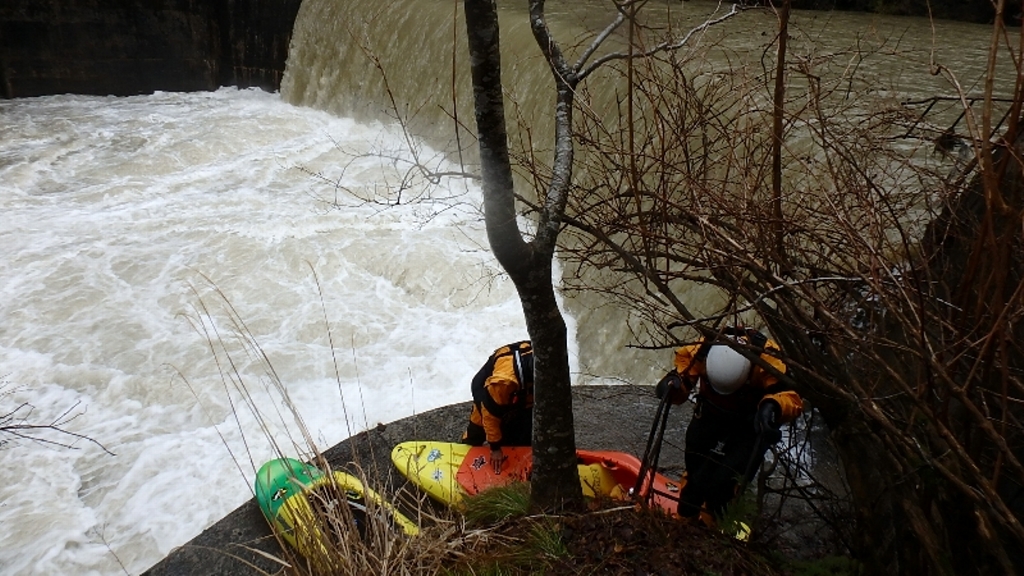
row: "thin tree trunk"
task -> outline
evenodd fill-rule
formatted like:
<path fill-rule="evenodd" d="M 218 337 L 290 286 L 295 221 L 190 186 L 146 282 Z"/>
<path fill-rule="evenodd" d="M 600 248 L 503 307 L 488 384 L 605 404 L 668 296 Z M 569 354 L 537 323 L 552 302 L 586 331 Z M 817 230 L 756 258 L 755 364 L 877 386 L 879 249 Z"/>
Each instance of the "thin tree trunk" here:
<path fill-rule="evenodd" d="M 565 201 L 563 194 L 567 191 L 572 161 L 571 111 L 572 99 L 561 90 L 555 114 L 557 126 L 555 172 L 538 224 L 537 237 L 530 244 L 524 240 L 516 223 L 515 199 L 502 96 L 498 17 L 494 0 L 465 0 L 465 6 L 474 92 L 474 102 L 481 156 L 485 219 L 491 249 L 517 288 L 535 355 L 534 460 L 531 482 L 531 503 L 537 509 L 556 509 L 582 502 L 582 491 L 577 469 L 571 394 L 567 352 L 567 329 L 555 297 L 552 275 L 552 260 Z"/>
<path fill-rule="evenodd" d="M 790 11 L 790 0 L 784 0 L 779 13 L 779 40 L 775 84 L 773 98 L 774 102 L 772 134 L 772 196 L 775 259 L 781 266 L 785 266 L 786 259 L 783 212 L 782 203 L 782 160 L 783 126 L 785 87 L 785 69 Z"/>

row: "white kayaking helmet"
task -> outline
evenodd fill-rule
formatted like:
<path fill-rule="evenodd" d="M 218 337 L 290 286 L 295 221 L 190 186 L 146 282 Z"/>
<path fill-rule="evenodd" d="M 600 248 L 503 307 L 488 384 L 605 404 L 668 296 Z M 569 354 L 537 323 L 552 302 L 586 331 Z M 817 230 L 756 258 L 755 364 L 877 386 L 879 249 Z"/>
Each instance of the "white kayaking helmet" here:
<path fill-rule="evenodd" d="M 731 394 L 739 389 L 747 380 L 750 373 L 751 361 L 727 345 L 717 344 L 712 346 L 707 355 L 705 364 L 708 382 L 717 393 L 724 395 Z"/>

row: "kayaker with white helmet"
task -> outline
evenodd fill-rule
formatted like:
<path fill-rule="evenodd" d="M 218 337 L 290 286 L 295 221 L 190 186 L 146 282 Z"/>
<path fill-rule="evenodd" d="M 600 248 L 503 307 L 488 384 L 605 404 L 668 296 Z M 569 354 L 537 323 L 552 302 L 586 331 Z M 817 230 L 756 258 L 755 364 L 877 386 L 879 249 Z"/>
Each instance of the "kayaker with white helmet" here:
<path fill-rule="evenodd" d="M 756 330 L 741 328 L 727 328 L 717 340 L 705 339 L 697 343 L 680 347 L 675 351 L 674 366 L 656 386 L 656 395 L 674 404 L 682 404 L 696 389 L 696 405 L 686 433 L 685 466 L 685 485 L 680 493 L 679 516 L 696 520 L 703 506 L 719 520 L 726 506 L 753 477 L 763 461 L 766 450 L 781 439 L 780 425 L 793 421 L 803 412 L 803 403 L 799 395 L 781 382 L 773 371 L 754 363 L 737 348 L 762 361 L 781 375 L 788 369 L 781 359 L 778 345 Z"/>

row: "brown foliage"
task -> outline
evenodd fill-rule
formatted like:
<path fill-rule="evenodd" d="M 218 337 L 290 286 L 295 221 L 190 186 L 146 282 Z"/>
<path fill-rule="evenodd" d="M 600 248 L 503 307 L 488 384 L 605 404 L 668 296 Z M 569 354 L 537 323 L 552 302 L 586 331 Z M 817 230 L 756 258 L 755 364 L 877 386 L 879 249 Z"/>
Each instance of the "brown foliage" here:
<path fill-rule="evenodd" d="M 855 51 L 805 57 L 783 68 L 790 77 L 788 92 L 771 94 L 772 65 L 758 69 L 733 62 L 725 74 L 706 52 L 649 57 L 619 70 L 629 87 L 617 115 L 586 114 L 577 125 L 581 167 L 566 219 L 572 240 L 565 249 L 580 289 L 600 289 L 632 310 L 636 340 L 641 346 L 666 347 L 714 334 L 723 324 L 740 322 L 768 329 L 783 346 L 790 371 L 785 377 L 825 418 L 844 463 L 857 525 L 855 551 L 876 572 L 912 574 L 1011 573 L 1022 560 L 1024 495 L 1022 323 L 1024 309 L 1021 174 L 1015 122 L 1002 127 L 992 82 L 978 99 L 966 98 L 951 72 L 944 70 L 964 113 L 954 121 L 925 114 L 865 87 L 852 95 L 856 72 L 841 63 L 867 56 L 861 46 Z M 932 138 L 958 132 L 974 162 L 954 165 L 934 160 Z M 773 174 L 771 124 L 783 118 L 782 169 Z M 993 34 L 992 53 L 1010 49 L 998 24 Z M 1021 100 L 1022 83 L 1011 81 L 1015 101 Z M 1016 106 L 1006 113 L 1013 121 L 1021 114 Z"/>

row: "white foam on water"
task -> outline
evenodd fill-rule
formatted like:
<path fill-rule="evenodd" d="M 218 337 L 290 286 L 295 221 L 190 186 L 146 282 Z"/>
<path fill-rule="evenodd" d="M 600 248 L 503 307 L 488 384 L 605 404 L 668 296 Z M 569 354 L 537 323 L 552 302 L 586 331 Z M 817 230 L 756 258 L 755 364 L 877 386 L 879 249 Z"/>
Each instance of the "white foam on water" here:
<path fill-rule="evenodd" d="M 275 455 L 268 433 L 286 453 L 301 455 L 290 438 L 299 438 L 282 399 L 259 355 L 246 355 L 244 334 L 258 344 L 314 438 L 323 449 L 365 428 L 468 398 L 468 382 L 492 348 L 527 336 L 516 292 L 488 251 L 476 186 L 454 179 L 432 187 L 419 177 L 407 182 L 398 205 L 360 202 L 356 197 L 393 200 L 409 165 L 380 159 L 404 148 L 404 138 L 393 127 L 362 124 L 282 102 L 276 94 L 224 88 L 214 93 L 163 93 L 129 98 L 60 96 L 0 101 L 0 415 L 26 404 L 16 415 L 34 423 L 50 423 L 70 409 L 62 428 L 82 437 L 37 432 L 60 445 L 13 440 L 0 449 L 0 544 L 0 574 L 109 574 L 140 573 L 251 497 L 252 468 Z M 423 146 L 419 157 L 443 169 L 441 156 Z M 247 399 L 264 415 L 265 434 Z M 231 384 L 234 377 L 244 384 L 247 394 Z"/>

